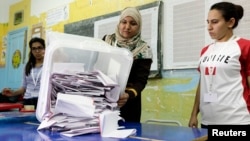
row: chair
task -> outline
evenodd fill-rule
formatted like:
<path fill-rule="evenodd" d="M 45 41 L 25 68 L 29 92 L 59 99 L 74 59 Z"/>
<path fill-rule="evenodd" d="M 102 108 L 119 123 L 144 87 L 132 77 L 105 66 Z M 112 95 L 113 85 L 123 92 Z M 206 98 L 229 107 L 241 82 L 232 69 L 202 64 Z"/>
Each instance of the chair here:
<path fill-rule="evenodd" d="M 183 126 L 182 125 L 179 121 L 175 120 L 168 120 L 154 119 L 149 119 L 144 122 L 146 123 L 152 123 L 163 124 L 167 124 L 179 126 Z"/>

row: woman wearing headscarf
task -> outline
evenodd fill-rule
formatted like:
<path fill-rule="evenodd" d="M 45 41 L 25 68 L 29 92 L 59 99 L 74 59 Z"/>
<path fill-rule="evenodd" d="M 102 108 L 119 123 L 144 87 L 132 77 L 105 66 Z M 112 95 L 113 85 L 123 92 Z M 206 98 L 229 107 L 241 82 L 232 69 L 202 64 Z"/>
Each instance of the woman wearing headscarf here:
<path fill-rule="evenodd" d="M 119 22 L 114 33 L 110 35 L 104 35 L 103 40 L 111 45 L 116 47 L 125 48 L 131 51 L 134 59 L 133 63 L 128 80 L 126 88 L 124 93 L 120 95 L 119 99 L 117 103 L 120 108 L 121 116 L 125 121 L 134 122 L 140 122 L 141 114 L 141 93 L 145 87 L 147 83 L 148 77 L 150 73 L 150 69 L 152 62 L 152 51 L 146 42 L 141 39 L 141 33 L 142 21 L 140 12 L 136 8 L 132 7 L 126 7 L 121 13 L 120 17 Z"/>

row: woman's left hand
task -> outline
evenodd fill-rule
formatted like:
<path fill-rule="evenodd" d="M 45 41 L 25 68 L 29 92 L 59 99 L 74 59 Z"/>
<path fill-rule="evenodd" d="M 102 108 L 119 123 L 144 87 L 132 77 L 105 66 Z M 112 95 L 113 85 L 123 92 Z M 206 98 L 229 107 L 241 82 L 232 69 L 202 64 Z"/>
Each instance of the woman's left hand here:
<path fill-rule="evenodd" d="M 117 101 L 118 107 L 123 107 L 126 103 L 129 98 L 129 95 L 126 93 L 122 94 L 119 98 L 118 103 Z"/>

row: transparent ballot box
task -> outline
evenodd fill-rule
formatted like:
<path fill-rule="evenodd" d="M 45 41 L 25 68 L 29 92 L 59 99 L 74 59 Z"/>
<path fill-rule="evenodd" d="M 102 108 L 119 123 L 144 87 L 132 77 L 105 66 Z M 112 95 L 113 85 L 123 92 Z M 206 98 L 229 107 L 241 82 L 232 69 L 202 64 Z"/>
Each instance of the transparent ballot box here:
<path fill-rule="evenodd" d="M 46 49 L 44 59 L 40 90 L 36 112 L 36 118 L 40 121 L 56 113 L 55 108 L 62 110 L 65 108 L 59 107 L 64 105 L 64 101 L 59 104 L 57 102 L 59 101 L 56 96 L 58 92 L 57 89 L 60 89 L 69 93 L 72 94 L 72 99 L 78 94 L 82 94 L 78 90 L 82 87 L 77 84 L 83 82 L 85 85 L 85 80 L 78 80 L 74 77 L 80 77 L 85 79 L 86 75 L 91 78 L 91 82 L 97 80 L 91 76 L 97 74 L 100 75 L 96 77 L 101 77 L 105 83 L 113 88 L 113 84 L 115 81 L 118 87 L 112 91 L 112 97 L 110 101 L 114 103 L 114 102 L 118 100 L 120 94 L 124 92 L 132 65 L 133 59 L 132 53 L 127 49 L 110 46 L 110 45 L 100 39 L 76 35 L 62 33 L 56 32 L 48 32 L 46 37 Z M 71 92 L 65 89 L 69 86 L 66 86 L 63 89 L 61 85 L 66 78 L 67 84 L 74 85 Z M 68 95 L 64 95 L 61 100 L 71 100 L 70 96 L 67 98 Z M 89 91 L 88 94 L 95 93 L 96 95 L 96 91 Z M 59 83 L 55 84 L 54 78 L 56 78 Z M 87 101 L 82 104 L 88 104 L 88 100 L 84 99 L 81 99 Z M 55 91 L 55 86 L 56 84 L 58 87 Z M 68 81 L 68 78 L 72 79 L 72 81 Z M 71 76 L 77 74 L 77 75 L 72 77 Z M 94 99 L 98 101 L 98 98 Z"/>

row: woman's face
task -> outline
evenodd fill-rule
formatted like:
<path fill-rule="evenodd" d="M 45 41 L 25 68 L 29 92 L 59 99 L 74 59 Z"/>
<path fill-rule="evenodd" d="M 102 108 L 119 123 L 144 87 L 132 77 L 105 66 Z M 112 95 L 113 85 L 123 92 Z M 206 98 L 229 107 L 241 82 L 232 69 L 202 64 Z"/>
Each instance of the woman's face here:
<path fill-rule="evenodd" d="M 126 39 L 129 39 L 135 36 L 139 31 L 139 26 L 138 24 L 132 17 L 128 16 L 126 17 L 120 21 L 118 28 L 119 28 L 119 31 L 122 37 Z"/>
<path fill-rule="evenodd" d="M 44 46 L 38 42 L 33 42 L 35 43 L 32 43 L 31 49 L 32 53 L 36 59 L 37 60 L 43 59 L 44 58 L 45 50 Z"/>
<path fill-rule="evenodd" d="M 227 41 L 232 35 L 232 29 L 234 22 L 234 18 L 226 22 L 221 13 L 221 11 L 214 9 L 212 10 L 210 10 L 208 14 L 207 25 L 208 23 L 207 27 L 209 34 L 210 35 L 212 39 L 214 39 L 218 41 Z"/>

